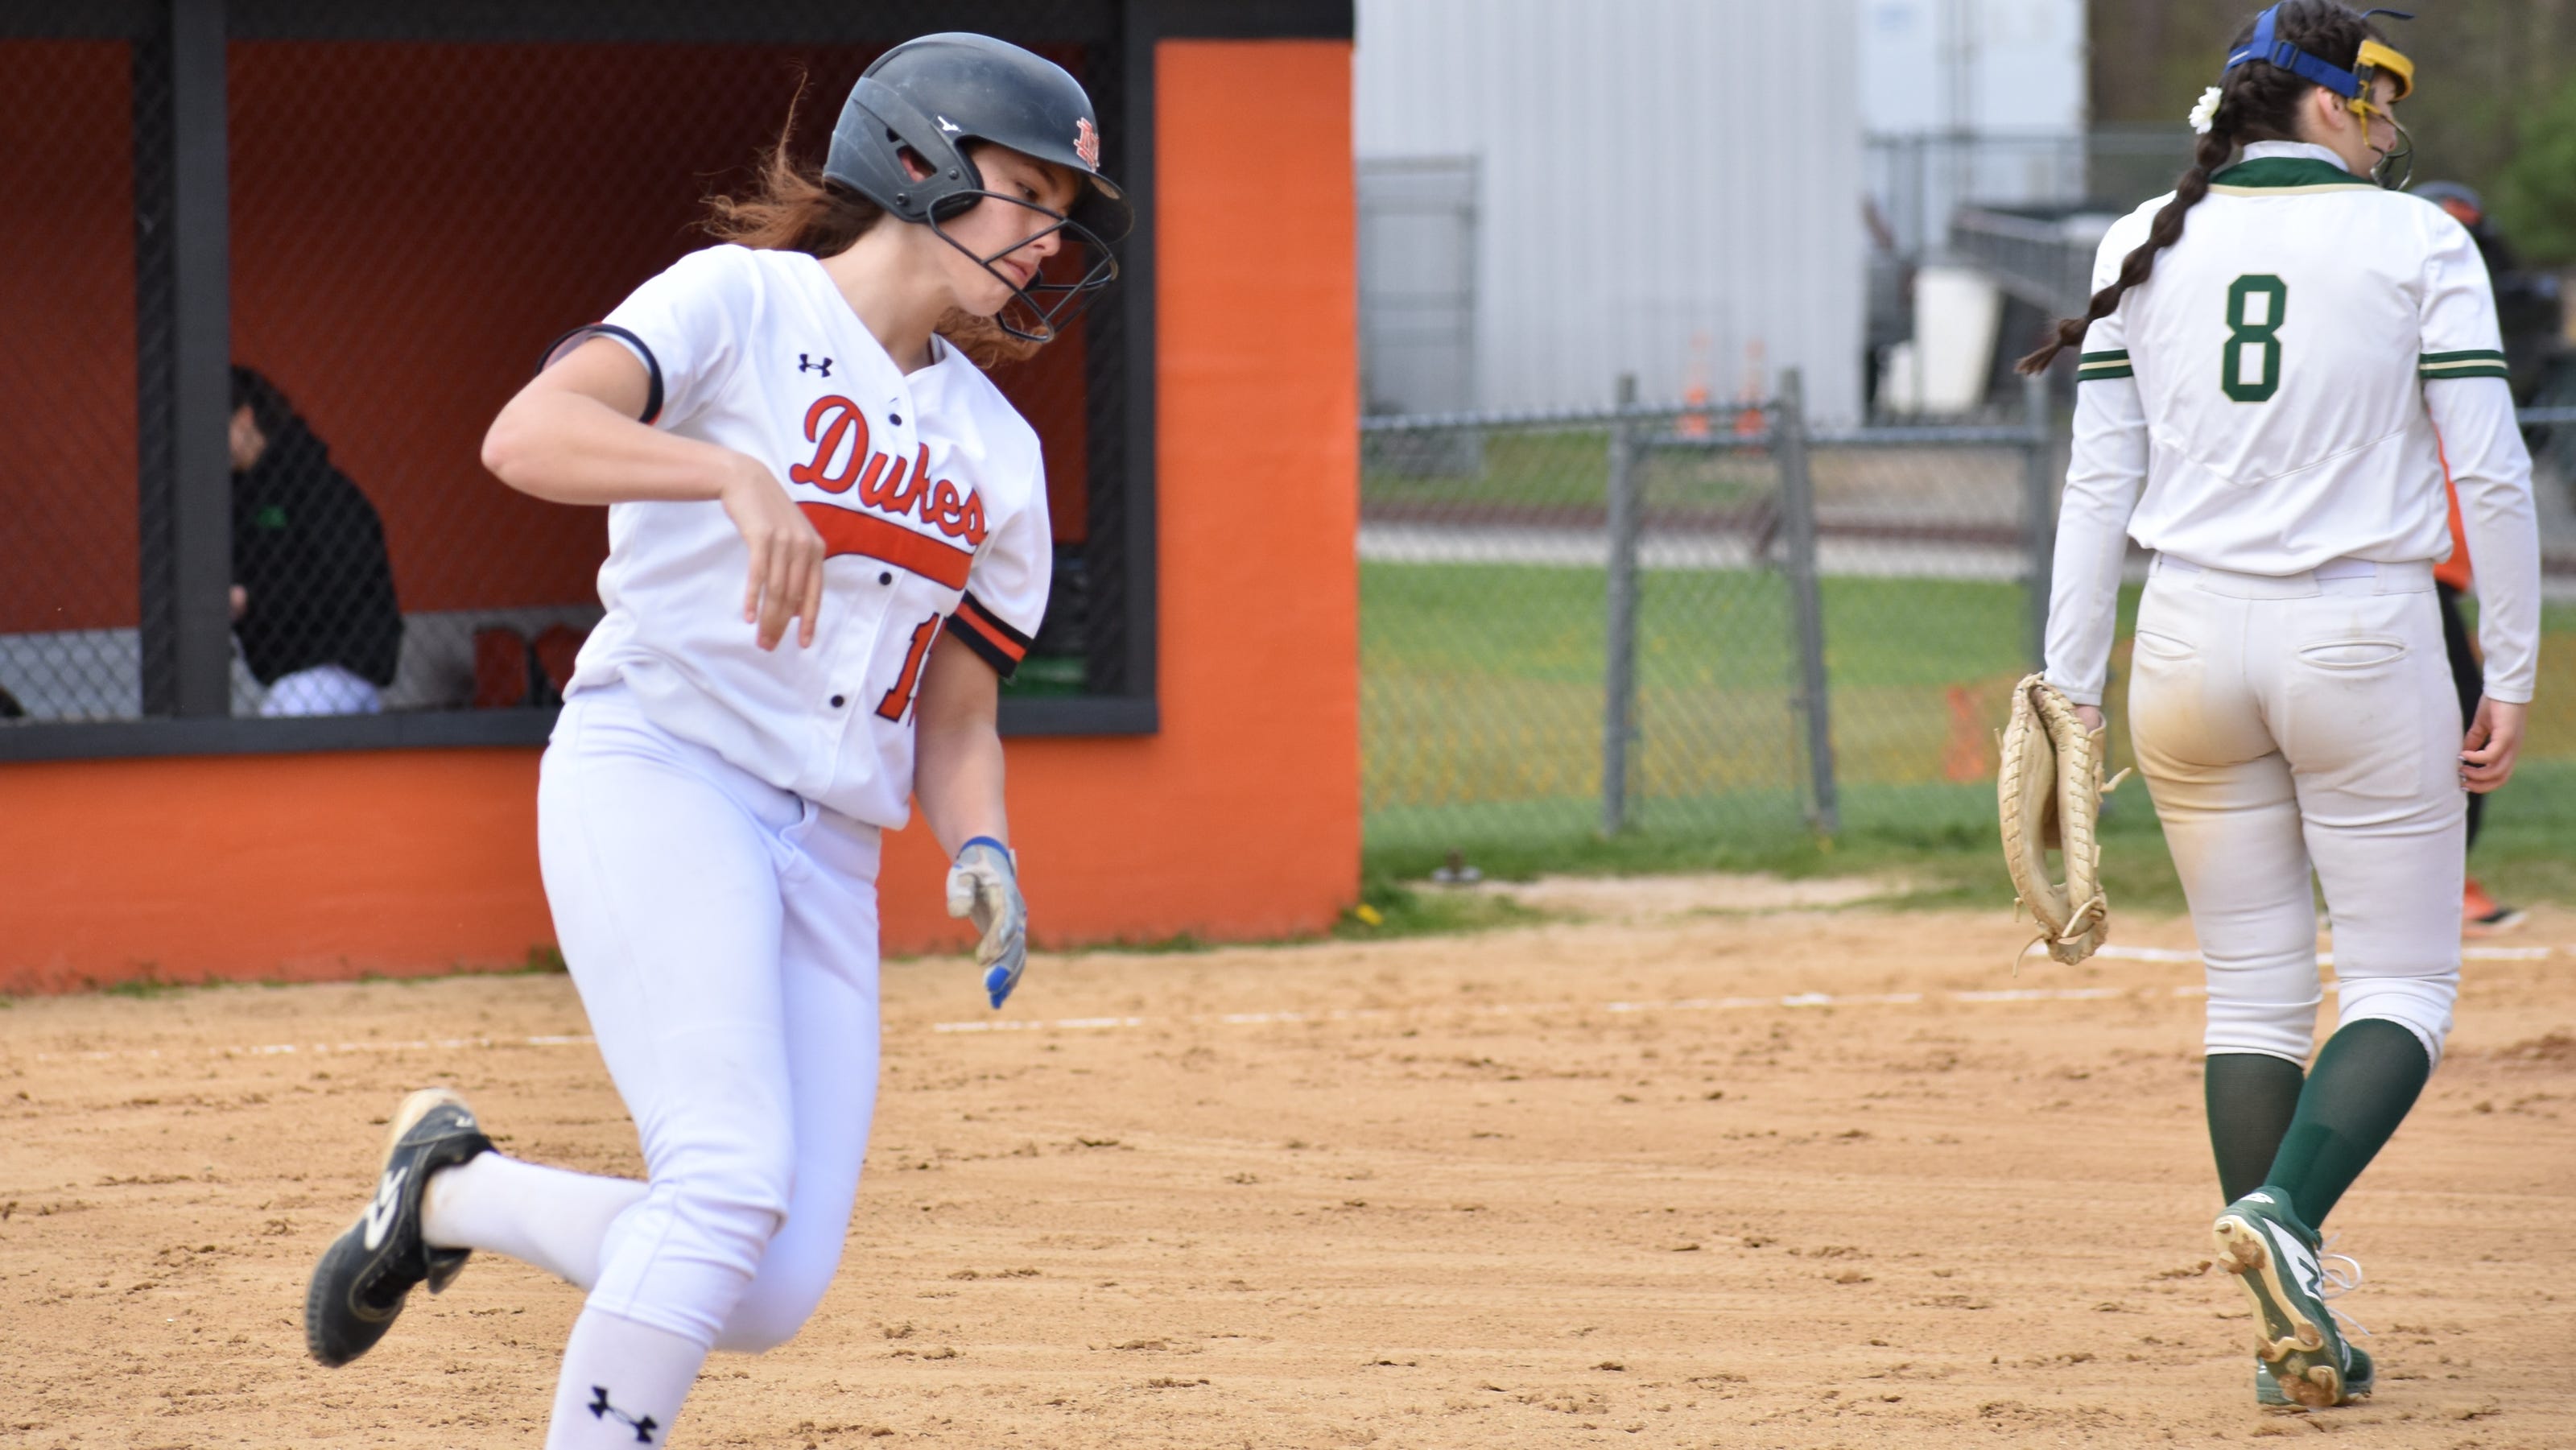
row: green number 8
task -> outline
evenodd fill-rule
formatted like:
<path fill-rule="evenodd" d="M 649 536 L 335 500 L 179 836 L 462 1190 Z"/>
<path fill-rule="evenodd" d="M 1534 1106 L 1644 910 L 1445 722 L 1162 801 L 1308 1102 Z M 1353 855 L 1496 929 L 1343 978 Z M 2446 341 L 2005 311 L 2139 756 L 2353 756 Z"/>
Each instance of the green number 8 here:
<path fill-rule="evenodd" d="M 2285 313 L 2287 288 L 2282 278 L 2271 274 L 2246 274 L 2236 279 L 2229 289 L 2227 319 L 2230 331 L 2224 350 L 2221 374 L 2223 391 L 2233 402 L 2264 403 L 2275 395 L 2280 381 L 2281 345 L 2278 334 Z M 2243 350 L 2248 344 L 2260 347 L 2259 377 L 2253 382 L 2241 381 Z M 2249 298 L 2266 298 L 2262 322 L 2250 321 L 2247 315 Z"/>

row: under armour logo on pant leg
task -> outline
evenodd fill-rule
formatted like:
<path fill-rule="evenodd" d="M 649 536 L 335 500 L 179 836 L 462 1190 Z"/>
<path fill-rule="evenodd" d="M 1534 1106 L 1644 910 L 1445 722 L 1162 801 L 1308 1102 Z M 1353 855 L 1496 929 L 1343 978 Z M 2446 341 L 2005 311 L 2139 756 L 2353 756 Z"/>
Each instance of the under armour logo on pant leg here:
<path fill-rule="evenodd" d="M 653 1431 L 659 1423 L 649 1414 L 639 1419 L 611 1405 L 606 1387 L 593 1385 L 594 1401 L 587 1407 L 596 1419 L 603 1419 L 612 1416 L 634 1430 L 637 1444 L 653 1444 Z"/>

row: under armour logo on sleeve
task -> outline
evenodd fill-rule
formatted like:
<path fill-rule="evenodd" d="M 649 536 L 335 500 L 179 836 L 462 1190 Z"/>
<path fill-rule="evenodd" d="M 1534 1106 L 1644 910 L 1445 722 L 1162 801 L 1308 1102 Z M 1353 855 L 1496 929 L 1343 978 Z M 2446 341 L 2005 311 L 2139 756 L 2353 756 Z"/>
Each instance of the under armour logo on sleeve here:
<path fill-rule="evenodd" d="M 833 359 L 826 357 L 817 362 L 809 360 L 808 355 L 800 352 L 799 357 L 799 372 L 814 371 L 826 378 L 830 376 Z"/>
<path fill-rule="evenodd" d="M 653 1433 L 659 1423 L 649 1414 L 639 1419 L 613 1406 L 609 1401 L 607 1388 L 593 1385 L 595 1400 L 587 1407 L 597 1420 L 613 1416 L 635 1431 L 636 1442 L 640 1444 L 654 1444 Z"/>

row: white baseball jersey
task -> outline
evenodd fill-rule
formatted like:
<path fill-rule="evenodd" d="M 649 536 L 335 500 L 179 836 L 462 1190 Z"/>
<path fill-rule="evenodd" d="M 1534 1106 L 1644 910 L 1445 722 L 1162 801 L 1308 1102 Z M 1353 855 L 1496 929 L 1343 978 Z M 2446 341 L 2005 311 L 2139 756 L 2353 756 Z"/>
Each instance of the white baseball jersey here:
<path fill-rule="evenodd" d="M 609 508 L 610 553 L 598 576 L 606 617 L 585 643 L 568 694 L 622 680 L 655 724 L 779 788 L 887 830 L 905 824 L 913 780 L 913 697 L 943 632 L 1008 677 L 1031 643 L 1049 592 L 1053 546 L 1038 437 L 971 360 L 934 338 L 932 365 L 901 372 L 812 255 L 724 245 L 691 254 L 642 286 L 588 334 L 614 335 L 640 357 L 652 379 L 647 423 L 750 455 L 769 468 L 826 541 L 825 590 L 814 646 L 800 649 L 793 628 L 774 651 L 762 652 L 741 612 L 748 550 L 719 502 L 622 502 Z"/>
<path fill-rule="evenodd" d="M 2075 447 L 2061 514 L 2048 647 L 2049 678 L 2079 702 L 2099 703 L 2112 639 L 2123 530 L 2144 547 L 2205 568 L 2265 576 L 2299 575 L 2340 559 L 2397 564 L 2448 557 L 2445 448 L 2479 575 L 2487 693 L 2504 702 L 2531 699 L 2539 626 L 2538 556 L 2528 457 L 2514 422 L 2494 304 L 2484 265 L 2466 229 L 2435 205 L 2358 180 L 2323 146 L 2256 142 L 2187 214 L 2182 238 L 2157 256 L 2152 276 L 2088 331 L 2081 350 Z M 2116 223 L 2101 242 L 2092 285 L 2108 286 L 2169 197 L 2158 197 Z"/>

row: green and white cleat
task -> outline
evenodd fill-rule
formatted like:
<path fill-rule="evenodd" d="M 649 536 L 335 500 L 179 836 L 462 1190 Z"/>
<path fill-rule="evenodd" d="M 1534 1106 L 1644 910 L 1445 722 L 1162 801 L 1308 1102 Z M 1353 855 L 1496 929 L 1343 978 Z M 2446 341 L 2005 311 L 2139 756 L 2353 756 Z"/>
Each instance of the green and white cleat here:
<path fill-rule="evenodd" d="M 2228 1206 L 2213 1223 L 2213 1239 L 2220 1264 L 2236 1277 L 2252 1301 L 2257 1330 L 2257 1352 L 2282 1394 L 2289 1402 L 2315 1410 L 2343 1404 L 2367 1384 L 2325 1301 L 2330 1289 L 2320 1262 L 2319 1241 L 2274 1189 L 2257 1189 Z M 2339 1272 L 2332 1293 L 2358 1285 L 2358 1275 Z"/>
<path fill-rule="evenodd" d="M 2375 1374 L 2373 1364 L 2366 1352 L 2356 1348 L 2349 1348 L 2351 1364 L 2345 1380 L 2344 1395 L 2347 1402 L 2373 1393 Z M 2301 1407 L 2285 1393 L 2266 1362 L 2257 1359 L 2254 1373 L 2257 1404 L 2265 1408 L 2296 1409 Z"/>

